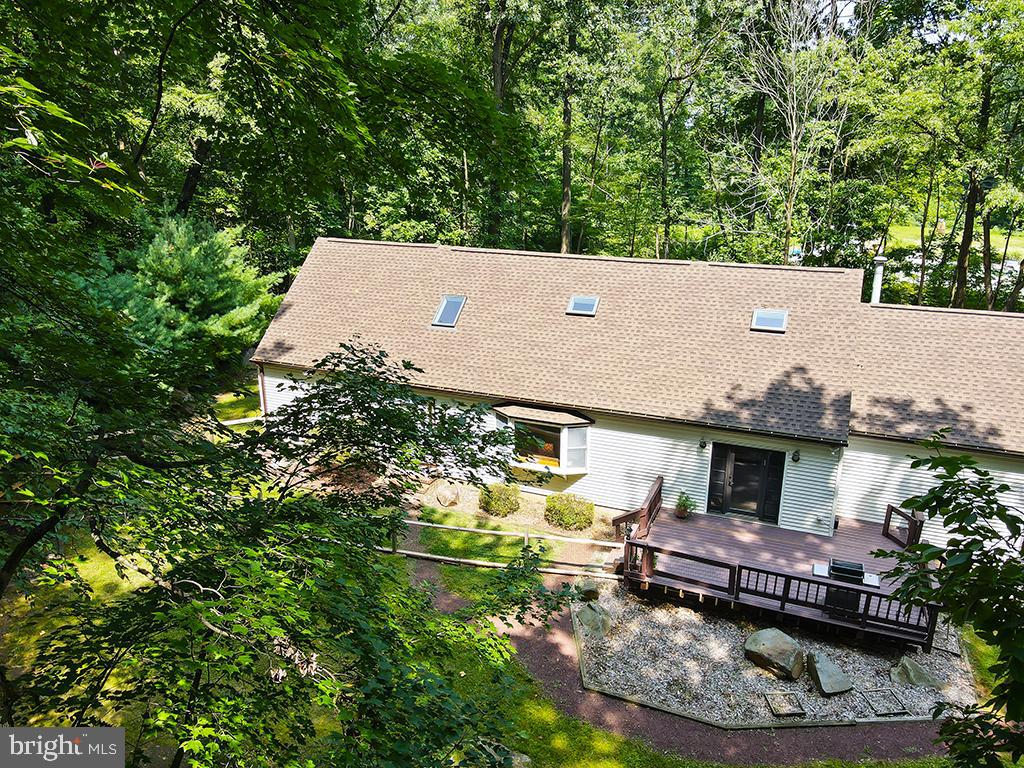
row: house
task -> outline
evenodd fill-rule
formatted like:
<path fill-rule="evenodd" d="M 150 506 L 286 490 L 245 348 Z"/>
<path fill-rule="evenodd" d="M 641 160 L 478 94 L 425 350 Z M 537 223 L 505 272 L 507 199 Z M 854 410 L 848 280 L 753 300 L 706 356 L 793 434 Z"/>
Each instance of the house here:
<path fill-rule="evenodd" d="M 414 382 L 424 393 L 493 405 L 496 424 L 520 423 L 540 440 L 522 465 L 552 473 L 553 481 L 523 489 L 539 494 L 568 489 L 607 507 L 631 511 L 647 499 L 654 478 L 664 477 L 659 496 L 671 504 L 682 491 L 692 496 L 699 512 L 729 522 L 731 541 L 754 529 L 764 536 L 793 535 L 781 542 L 808 541 L 820 546 L 846 532 L 879 531 L 890 507 L 933 484 L 927 471 L 911 469 L 908 454 L 921 451 L 913 443 L 947 426 L 949 448 L 968 453 L 1015 489 L 1007 500 L 1024 508 L 1024 315 L 862 303 L 863 270 L 597 257 L 319 238 L 252 359 L 259 365 L 263 410 L 269 414 L 291 395 L 277 385 L 357 334 L 424 369 Z M 942 527 L 929 523 L 922 534 L 933 541 L 943 539 Z M 742 522 L 767 527 L 735 529 Z"/>

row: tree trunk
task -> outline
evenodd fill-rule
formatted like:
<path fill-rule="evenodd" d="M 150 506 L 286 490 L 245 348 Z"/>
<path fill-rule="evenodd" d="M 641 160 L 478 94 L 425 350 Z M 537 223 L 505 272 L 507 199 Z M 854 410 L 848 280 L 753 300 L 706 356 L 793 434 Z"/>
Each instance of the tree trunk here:
<path fill-rule="evenodd" d="M 205 138 L 198 138 L 195 144 L 191 163 L 186 173 L 177 205 L 174 214 L 182 216 L 187 214 L 199 183 L 203 167 L 212 150 L 212 142 Z"/>
<path fill-rule="evenodd" d="M 567 253 L 571 252 L 571 224 L 570 220 L 571 208 L 572 156 L 571 140 L 572 136 L 572 110 L 571 99 L 573 88 L 571 58 L 575 50 L 577 36 L 575 18 L 568 14 L 567 56 L 569 65 L 566 69 L 563 91 L 562 120 L 562 167 L 561 238 L 560 253 Z"/>
<path fill-rule="evenodd" d="M 966 208 L 963 235 L 958 256 L 953 295 L 951 304 L 955 307 L 963 307 L 966 299 L 967 270 L 978 203 L 983 199 L 979 176 L 980 169 L 974 166 L 969 173 L 970 184 Z M 982 91 L 978 117 L 978 139 L 977 150 L 982 153 L 986 149 L 991 112 L 991 99 L 992 71 L 986 66 L 982 76 Z"/>
<path fill-rule="evenodd" d="M 752 136 L 753 141 L 751 163 L 751 173 L 755 183 L 760 172 L 764 141 L 764 124 L 766 101 L 765 93 L 758 93 Z M 756 190 L 753 194 L 747 216 L 747 227 L 752 230 L 755 225 L 757 197 Z"/>
<path fill-rule="evenodd" d="M 1002 285 L 1008 252 L 1008 248 L 1016 223 L 1015 217 L 1011 216 L 1006 233 L 999 271 L 994 290 L 993 302 L 997 301 Z"/>
<path fill-rule="evenodd" d="M 986 307 L 988 310 L 992 310 L 994 305 L 994 299 L 992 279 L 992 260 L 991 225 L 990 214 L 986 211 L 982 220 L 983 244 L 982 250 L 984 277 L 984 284 Z"/>
<path fill-rule="evenodd" d="M 656 254 L 660 259 L 663 249 L 663 257 L 668 258 L 670 252 L 671 216 L 668 195 L 668 124 L 665 119 L 663 103 L 660 104 L 662 114 L 659 152 L 660 164 L 659 192 L 663 226 L 663 244 L 656 250 Z M 664 102 L 662 97 L 659 102 Z"/>
<path fill-rule="evenodd" d="M 926 265 L 930 250 L 930 242 L 926 240 L 926 230 L 930 209 L 936 171 L 935 164 L 932 163 L 929 176 L 929 180 L 920 227 L 921 262 L 917 289 L 916 304 L 922 305 L 924 285 L 926 277 Z"/>
<path fill-rule="evenodd" d="M 1017 311 L 1018 302 L 1022 289 L 1024 289 L 1024 263 L 1018 267 L 1018 274 L 1014 285 L 1004 305 L 1004 311 L 1011 312 Z"/>
<path fill-rule="evenodd" d="M 965 305 L 970 250 L 973 241 L 974 229 L 977 207 L 980 191 L 980 186 L 975 172 L 972 168 L 970 175 L 967 196 L 964 208 L 964 221 L 961 242 L 959 247 L 954 278 L 954 287 L 951 299 L 951 306 L 961 308 Z"/>
<path fill-rule="evenodd" d="M 497 109 L 503 112 L 505 99 L 505 91 L 508 75 L 506 68 L 515 26 L 507 17 L 507 5 L 505 0 L 500 1 L 495 11 L 496 21 L 492 30 L 491 62 L 492 76 L 492 93 Z M 501 209 L 503 194 L 500 178 L 496 173 L 492 173 L 489 186 L 489 203 L 486 220 L 486 233 L 490 244 L 497 244 L 501 227 Z"/>

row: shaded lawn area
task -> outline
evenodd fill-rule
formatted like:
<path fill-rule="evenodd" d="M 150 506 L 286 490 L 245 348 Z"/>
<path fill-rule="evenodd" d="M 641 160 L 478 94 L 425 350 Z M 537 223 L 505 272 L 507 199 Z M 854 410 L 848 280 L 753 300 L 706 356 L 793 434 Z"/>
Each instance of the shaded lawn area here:
<path fill-rule="evenodd" d="M 229 421 L 238 419 L 256 417 L 261 415 L 258 387 L 258 380 L 252 379 L 238 385 L 237 389 L 218 395 L 214 406 L 214 411 L 219 421 Z"/>
<path fill-rule="evenodd" d="M 891 245 L 902 247 L 915 247 L 920 248 L 920 232 L 917 225 L 892 225 L 889 229 L 889 241 Z M 1024 259 L 1024 234 L 1012 234 L 1007 249 L 1007 260 L 1019 260 Z M 1001 259 L 1003 250 L 1006 240 L 1006 232 L 993 228 L 992 233 L 993 260 Z M 976 232 L 975 246 L 981 249 L 981 231 L 980 226 Z M 926 236 L 931 231 L 927 229 Z M 957 241 L 960 239 L 958 234 Z"/>
<path fill-rule="evenodd" d="M 411 526 L 413 533 L 418 531 L 420 548 L 429 553 L 442 556 L 507 563 L 520 554 L 524 543 L 519 537 L 486 535 L 486 531 L 509 530 L 496 522 L 467 513 L 425 506 L 419 518 L 427 522 L 478 529 L 481 534 Z M 494 574 L 494 569 L 488 568 L 442 564 L 440 568 L 442 584 L 449 592 L 469 600 L 478 599 Z M 552 564 L 558 552 L 559 542 L 545 540 L 531 543 L 531 548 L 541 553 L 541 564 Z"/>

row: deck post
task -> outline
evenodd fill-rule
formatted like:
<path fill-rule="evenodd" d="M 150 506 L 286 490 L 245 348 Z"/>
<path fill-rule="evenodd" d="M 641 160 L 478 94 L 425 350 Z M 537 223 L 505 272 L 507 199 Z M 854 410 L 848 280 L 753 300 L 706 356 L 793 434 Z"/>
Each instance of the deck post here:
<path fill-rule="evenodd" d="M 924 651 L 929 654 L 933 649 L 935 632 L 939 615 L 939 608 L 934 603 L 927 606 L 928 615 L 927 636 L 924 646 Z"/>
<path fill-rule="evenodd" d="M 784 579 L 782 595 L 780 601 L 780 610 L 784 610 L 787 604 L 791 585 L 791 577 L 787 574 Z"/>
<path fill-rule="evenodd" d="M 654 553 L 650 548 L 646 547 L 643 550 L 641 557 L 641 564 L 642 574 L 645 579 L 649 579 L 653 576 L 654 568 Z"/>

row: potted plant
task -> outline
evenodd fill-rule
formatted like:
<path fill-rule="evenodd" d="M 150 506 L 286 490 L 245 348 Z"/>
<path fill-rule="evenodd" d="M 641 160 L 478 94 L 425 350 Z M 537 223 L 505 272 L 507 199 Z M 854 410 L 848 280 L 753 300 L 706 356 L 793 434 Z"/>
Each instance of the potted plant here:
<path fill-rule="evenodd" d="M 690 517 L 696 509 L 696 503 L 687 493 L 683 492 L 678 495 L 675 507 L 675 516 L 680 519 L 685 519 Z"/>

